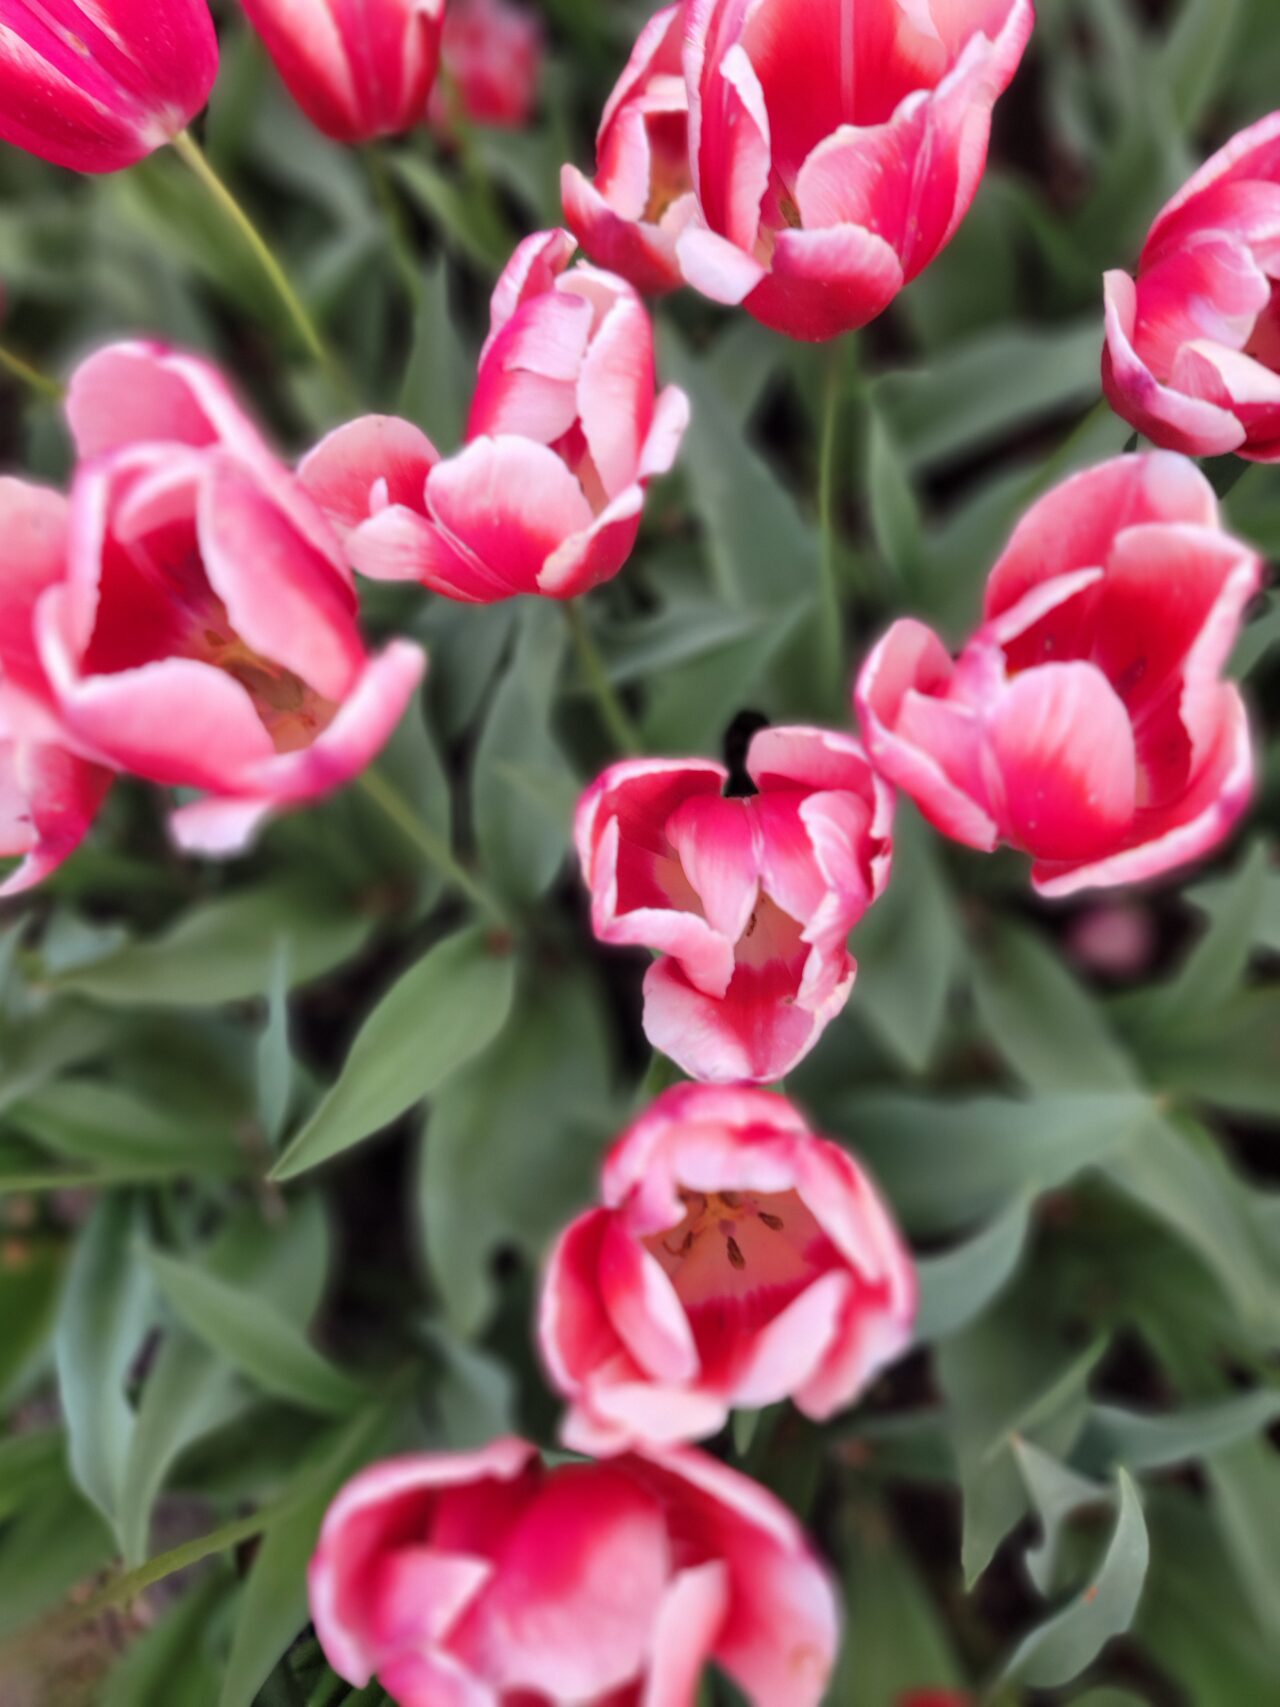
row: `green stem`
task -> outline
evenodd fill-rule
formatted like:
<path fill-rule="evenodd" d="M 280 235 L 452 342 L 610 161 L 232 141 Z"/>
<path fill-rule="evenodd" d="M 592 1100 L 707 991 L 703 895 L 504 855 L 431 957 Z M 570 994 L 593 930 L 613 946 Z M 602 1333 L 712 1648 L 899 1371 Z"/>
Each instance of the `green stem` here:
<path fill-rule="evenodd" d="M 63 395 L 63 387 L 59 382 L 39 370 L 18 355 L 0 345 L 0 367 L 36 394 L 54 400 L 60 399 Z"/>
<path fill-rule="evenodd" d="M 643 750 L 643 743 L 615 690 L 589 628 L 579 600 L 564 601 L 562 606 L 580 666 L 597 703 L 601 718 L 617 748 L 626 755 L 639 755 Z"/>
<path fill-rule="evenodd" d="M 423 282 L 420 264 L 405 215 L 378 145 L 372 144 L 362 150 L 371 184 L 385 220 L 392 256 L 408 296 L 415 308 L 422 304 Z"/>
<path fill-rule="evenodd" d="M 326 367 L 342 390 L 349 391 L 336 358 L 324 339 L 315 322 L 273 251 L 241 204 L 213 167 L 189 131 L 184 131 L 174 139 L 173 146 L 178 155 L 203 185 L 213 200 L 253 254 L 291 320 L 303 344 L 314 359 Z"/>
<path fill-rule="evenodd" d="M 834 706 L 842 700 L 844 668 L 843 622 L 839 567 L 839 538 L 836 512 L 839 429 L 844 393 L 844 344 L 837 342 L 829 351 L 823 398 L 820 448 L 818 505 L 821 542 L 821 576 L 819 610 L 820 689 Z"/>
<path fill-rule="evenodd" d="M 468 899 L 495 924 L 506 930 L 512 929 L 512 921 L 504 905 L 456 859 L 445 839 L 419 817 L 397 789 L 375 769 L 368 769 L 359 778 L 359 785 L 370 799 L 375 802 L 385 815 L 418 850 L 430 866 L 453 888 Z"/>

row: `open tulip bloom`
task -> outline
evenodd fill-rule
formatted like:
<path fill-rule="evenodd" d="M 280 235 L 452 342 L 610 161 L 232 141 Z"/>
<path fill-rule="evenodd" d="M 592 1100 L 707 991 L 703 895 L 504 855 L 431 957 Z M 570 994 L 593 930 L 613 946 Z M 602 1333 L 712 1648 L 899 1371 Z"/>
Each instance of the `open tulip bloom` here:
<path fill-rule="evenodd" d="M 672 467 L 688 420 L 688 400 L 676 387 L 656 394 L 652 324 L 643 303 L 625 281 L 583 265 L 568 269 L 577 244 L 567 230 L 538 233 L 520 244 L 493 294 L 490 336 L 483 350 L 463 451 L 443 460 L 425 435 L 409 423 L 376 416 L 341 427 L 312 452 L 300 469 L 301 479 L 345 538 L 353 567 L 372 578 L 416 581 L 463 603 L 492 603 L 524 592 L 569 599 L 616 575 L 631 554 L 638 532 L 648 480 Z"/>
<path fill-rule="evenodd" d="M 706 1664 L 715 1661 L 757 1707 L 819 1707 L 833 1666 L 840 1624 L 832 1587 L 793 1517 L 774 1497 L 739 1473 L 690 1449 L 546 1469 L 531 1445 L 504 1438 L 477 1452 L 399 1458 L 368 1468 L 346 1487 L 329 1510 L 310 1571 L 311 1609 L 317 1633 L 335 1672 L 361 1688 L 373 1678 L 407 1707 L 690 1707 Z"/>
<path fill-rule="evenodd" d="M 888 884 L 891 860 L 892 793 L 874 774 L 860 745 L 850 737 L 816 729 L 776 727 L 754 737 L 745 764 L 755 792 L 746 798 L 726 798 L 729 773 L 713 761 L 638 759 L 612 766 L 585 793 L 577 811 L 576 840 L 596 937 L 611 944 L 646 946 L 661 954 L 646 974 L 644 1026 L 648 1040 L 694 1078 L 716 1082 L 779 1080 L 806 1055 L 847 1001 L 857 969 L 847 947 L 848 933 Z"/>
<path fill-rule="evenodd" d="M 763 1090 L 683 1085 L 664 1094 L 619 1140 L 602 1169 L 602 1206 L 583 1215 L 559 1238 L 543 1283 L 538 1339 L 552 1380 L 573 1405 L 563 1430 L 566 1445 L 598 1455 L 635 1446 L 662 1446 L 715 1435 L 733 1408 L 757 1409 L 792 1396 L 802 1411 L 820 1421 L 847 1407 L 910 1343 L 916 1300 L 914 1265 L 870 1179 L 842 1148 L 815 1135 L 788 1102 Z"/>
<path fill-rule="evenodd" d="M 1236 137 L 1200 169 L 1158 215 L 1144 248 L 1136 281 L 1120 270 L 1106 274 L 1106 339 L 1103 374 L 1107 396 L 1118 413 L 1155 444 L 1202 458 L 1233 452 L 1260 463 L 1280 460 L 1280 320 L 1276 282 L 1280 277 L 1280 113 L 1274 113 Z"/>
<path fill-rule="evenodd" d="M 370 658 L 359 634 L 355 593 L 336 538 L 304 490 L 273 456 L 214 370 L 194 359 L 138 344 L 108 347 L 83 365 L 73 379 L 67 407 L 82 462 L 67 503 L 45 494 L 48 530 L 58 529 L 58 545 L 32 555 L 23 574 L 4 581 L 0 603 L 0 664 L 11 687 L 36 701 L 75 752 L 103 766 L 206 795 L 175 812 L 174 833 L 184 847 L 219 853 L 238 850 L 270 812 L 320 798 L 350 781 L 372 760 L 393 732 L 423 676 L 424 658 L 418 646 L 401 640 Z M 9 482 L 2 520 L 31 509 L 31 490 Z"/>
<path fill-rule="evenodd" d="M 1156 877 L 1208 852 L 1225 837 L 1250 802 L 1253 768 L 1247 715 L 1239 690 L 1221 676 L 1238 636 L 1243 611 L 1261 584 L 1262 566 L 1254 553 L 1222 530 L 1213 489 L 1192 463 L 1167 452 L 1121 458 L 1074 477 L 1032 507 L 988 581 L 984 624 L 954 663 L 936 635 L 915 620 L 897 622 L 868 658 L 857 683 L 857 706 L 872 759 L 947 836 L 985 851 L 1007 842 L 1034 857 L 1033 883 L 1047 897 Z"/>
<path fill-rule="evenodd" d="M 218 68 L 218 46 L 206 0 L 0 0 L 0 139 L 63 167 L 87 173 L 112 172 L 132 165 L 177 137 L 207 102 Z"/>

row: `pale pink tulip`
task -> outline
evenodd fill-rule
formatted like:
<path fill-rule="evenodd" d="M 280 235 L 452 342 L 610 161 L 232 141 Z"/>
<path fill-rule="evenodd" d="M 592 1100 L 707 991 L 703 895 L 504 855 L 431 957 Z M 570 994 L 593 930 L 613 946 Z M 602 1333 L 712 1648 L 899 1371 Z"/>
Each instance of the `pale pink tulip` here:
<path fill-rule="evenodd" d="M 1198 457 L 1231 453 L 1260 462 L 1280 461 L 1280 113 L 1274 113 L 1236 137 L 1198 171 L 1157 217 L 1142 254 L 1136 281 L 1118 270 L 1105 275 L 1106 339 L 1103 366 L 1104 386 L 1113 408 L 1155 444 Z"/>
<path fill-rule="evenodd" d="M 779 1080 L 805 1056 L 847 1001 L 857 972 L 845 939 L 888 882 L 891 859 L 892 794 L 875 776 L 860 745 L 850 737 L 815 729 L 773 728 L 756 735 L 746 760 L 756 793 L 748 798 L 726 798 L 727 771 L 711 761 L 630 759 L 610 768 L 585 792 L 577 812 L 576 839 L 584 877 L 591 892 L 593 929 L 604 943 L 649 947 L 661 953 L 646 975 L 644 1026 L 650 1042 L 695 1078 L 715 1082 Z"/>
<path fill-rule="evenodd" d="M 241 0 L 249 20 L 262 39 L 288 89 L 311 122 L 326 135 L 343 143 L 359 143 L 407 131 L 424 122 L 439 62 L 445 0 Z"/>
<path fill-rule="evenodd" d="M 646 308 L 625 281 L 581 264 L 567 271 L 576 244 L 568 231 L 538 233 L 520 244 L 493 293 L 490 337 L 483 349 L 464 450 L 443 461 L 426 437 L 409 423 L 379 416 L 356 421 L 332 433 L 302 464 L 301 479 L 344 536 L 352 565 L 362 573 L 380 579 L 414 580 L 463 603 L 492 603 L 524 592 L 571 599 L 615 575 L 632 553 L 649 480 L 671 468 L 688 421 L 688 399 L 674 387 L 655 396 L 653 330 Z"/>
<path fill-rule="evenodd" d="M 60 166 L 87 173 L 111 172 L 128 167 L 174 139 L 206 104 L 218 68 L 218 47 L 207 0 L 0 0 L 0 139 Z"/>
<path fill-rule="evenodd" d="M 871 759 L 949 837 L 989 852 L 1003 841 L 1032 855 L 1034 887 L 1051 896 L 1156 877 L 1210 851 L 1226 836 L 1249 803 L 1253 771 L 1248 721 L 1240 692 L 1222 674 L 1263 571 L 1257 555 L 1223 530 L 1212 488 L 1192 463 L 1167 452 L 1120 458 L 1070 479 L 1031 508 L 988 581 L 985 622 L 954 663 L 939 639 L 918 621 L 898 621 L 871 654 L 858 681 L 856 701 Z"/>
<path fill-rule="evenodd" d="M 421 680 L 425 660 L 418 646 L 399 640 L 371 659 L 359 634 L 355 593 L 336 538 L 315 505 L 269 450 L 215 371 L 198 360 L 139 343 L 107 347 L 84 363 L 73 378 L 67 408 L 82 461 L 72 485 L 65 570 L 52 585 L 33 579 L 8 593 L 5 627 L 34 635 L 32 682 L 23 681 L 21 664 L 4 655 L 5 675 L 38 697 L 81 755 L 163 785 L 198 790 L 207 797 L 179 808 L 173 824 L 181 845 L 210 852 L 234 852 L 272 811 L 318 799 L 348 782 L 370 763 L 397 725 Z"/>
<path fill-rule="evenodd" d="M 685 65 L 690 107 L 690 156 L 701 218 L 678 239 L 677 254 L 687 281 L 719 302 L 741 305 L 767 325 L 804 340 L 826 340 L 870 321 L 938 255 L 968 212 L 985 168 L 992 110 L 1019 65 L 1035 20 L 1030 0 L 687 0 Z"/>
<path fill-rule="evenodd" d="M 360 1688 L 374 1678 L 400 1707 L 693 1707 L 705 1665 L 714 1660 L 756 1707 L 818 1707 L 839 1641 L 839 1615 L 831 1584 L 794 1519 L 774 1497 L 740 1474 L 690 1449 L 546 1469 L 531 1446 L 508 1437 L 478 1452 L 393 1459 L 364 1471 L 338 1496 L 325 1521 L 310 1572 L 311 1609 L 317 1632 L 333 1670 Z"/>
<path fill-rule="evenodd" d="M 917 1291 L 912 1260 L 874 1186 L 846 1150 L 815 1135 L 788 1102 L 764 1090 L 690 1085 L 667 1091 L 620 1139 L 604 1164 L 600 1208 L 587 1212 L 560 1236 L 543 1283 L 538 1339 L 553 1382 L 572 1404 L 563 1432 L 567 1446 L 595 1454 L 697 1440 L 719 1432 L 733 1408 L 756 1409 L 789 1398 L 818 1421 L 850 1406 L 878 1372 L 905 1352 L 911 1338 Z"/>
<path fill-rule="evenodd" d="M 675 249 L 678 236 L 697 215 L 688 147 L 688 98 L 682 70 L 683 6 L 670 6 L 649 20 L 605 108 L 597 140 L 597 168 L 594 182 L 568 163 L 562 170 L 561 185 L 565 219 L 592 260 L 629 280 L 640 291 L 654 295 L 677 287 L 683 280 Z"/>

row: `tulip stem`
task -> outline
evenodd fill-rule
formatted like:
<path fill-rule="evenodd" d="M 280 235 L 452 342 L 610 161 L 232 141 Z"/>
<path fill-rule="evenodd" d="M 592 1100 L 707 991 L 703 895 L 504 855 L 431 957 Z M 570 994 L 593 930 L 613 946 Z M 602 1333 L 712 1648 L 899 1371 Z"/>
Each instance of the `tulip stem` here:
<path fill-rule="evenodd" d="M 837 343 L 829 350 L 823 395 L 819 460 L 818 502 L 820 534 L 819 655 L 821 690 L 835 708 L 842 698 L 843 680 L 843 617 L 839 570 L 839 534 L 836 510 L 839 430 L 844 394 L 844 343 Z"/>
<path fill-rule="evenodd" d="M 63 387 L 58 381 L 45 374 L 18 355 L 0 345 L 0 367 L 36 394 L 52 400 L 59 400 L 63 394 Z"/>
<path fill-rule="evenodd" d="M 512 921 L 503 903 L 458 861 L 446 841 L 416 813 L 397 788 L 372 767 L 359 778 L 361 788 L 449 886 L 467 898 L 496 925 L 505 930 L 512 929 Z"/>
<path fill-rule="evenodd" d="M 619 751 L 631 757 L 643 752 L 643 743 L 635 726 L 624 707 L 611 681 L 578 600 L 567 600 L 562 606 L 580 666 L 598 706 L 602 721 Z"/>
<path fill-rule="evenodd" d="M 423 294 L 423 282 L 420 263 L 403 209 L 377 144 L 370 144 L 362 150 L 371 184 L 385 221 L 391 254 L 411 303 L 415 309 L 421 305 Z"/>
<path fill-rule="evenodd" d="M 326 367 L 343 390 L 348 389 L 337 360 L 281 264 L 251 218 L 215 169 L 189 131 L 184 131 L 174 139 L 173 145 L 178 155 L 203 185 L 215 203 L 252 252 L 288 315 L 308 352 L 316 361 Z"/>

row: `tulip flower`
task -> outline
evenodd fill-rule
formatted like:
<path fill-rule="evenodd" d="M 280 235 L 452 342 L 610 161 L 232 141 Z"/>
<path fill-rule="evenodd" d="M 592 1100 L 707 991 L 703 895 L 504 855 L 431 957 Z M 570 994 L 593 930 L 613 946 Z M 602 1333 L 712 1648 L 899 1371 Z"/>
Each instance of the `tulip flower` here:
<path fill-rule="evenodd" d="M 16 479 L 0 478 L 0 858 L 19 858 L 21 863 L 0 887 L 0 897 L 16 894 L 36 885 L 75 851 L 90 827 L 110 785 L 111 773 L 72 751 L 68 739 L 46 707 L 47 685 L 35 651 L 29 615 L 39 593 L 63 580 L 67 560 L 68 506 L 60 494 Z"/>
<path fill-rule="evenodd" d="M 1226 836 L 1249 802 L 1253 770 L 1247 714 L 1238 689 L 1221 677 L 1263 570 L 1255 553 L 1223 531 L 1213 490 L 1194 465 L 1166 452 L 1119 458 L 1069 480 L 1032 507 L 988 580 L 984 623 L 954 663 L 936 635 L 915 620 L 898 621 L 871 654 L 857 683 L 856 701 L 871 759 L 945 835 L 985 851 L 1005 842 L 1033 856 L 1033 885 L 1047 897 L 1152 878 L 1207 853 Z"/>
<path fill-rule="evenodd" d="M 218 47 L 207 0 L 47 0 L 0 0 L 0 139 L 55 164 L 85 173 L 113 172 L 128 167 L 174 139 L 206 104 L 218 70 Z"/>
<path fill-rule="evenodd" d="M 851 1405 L 878 1372 L 901 1355 L 910 1344 L 917 1294 L 913 1263 L 875 1187 L 845 1150 L 813 1133 L 786 1100 L 762 1090 L 685 1085 L 667 1092 L 619 1139 L 602 1168 L 602 1205 L 577 1219 L 558 1240 L 543 1283 L 538 1339 L 555 1387 L 572 1403 L 562 1436 L 572 1449 L 601 1455 L 634 1447 L 660 1447 L 715 1435 L 734 1407 L 757 1409 L 791 1397 L 806 1414 L 820 1421 Z"/>
<path fill-rule="evenodd" d="M 399 640 L 371 659 L 360 638 L 355 595 L 338 541 L 311 500 L 269 450 L 215 372 L 200 361 L 144 344 L 110 346 L 89 359 L 73 377 L 67 410 L 82 460 L 71 491 L 65 559 L 57 578 L 35 572 L 5 590 L 0 656 L 6 678 L 41 705 L 75 751 L 109 768 L 206 795 L 178 809 L 173 828 L 182 846 L 210 852 L 236 851 L 270 812 L 319 798 L 350 781 L 372 760 L 398 724 L 421 679 L 425 662 L 419 647 Z"/>
<path fill-rule="evenodd" d="M 539 233 L 521 243 L 497 284 L 463 451 L 443 461 L 428 439 L 409 423 L 374 416 L 337 429 L 303 462 L 299 477 L 345 538 L 352 566 L 374 579 L 415 580 L 446 596 L 468 603 L 492 603 L 524 592 L 569 599 L 614 576 L 627 560 L 637 536 L 648 480 L 671 468 L 688 420 L 687 398 L 674 387 L 655 396 L 653 333 L 647 310 L 626 282 L 583 265 L 566 270 L 576 244 L 567 231 Z"/>
<path fill-rule="evenodd" d="M 404 132 L 424 122 L 438 66 L 446 0 L 318 0 L 301 8 L 294 0 L 242 0 L 248 19 L 263 41 L 283 81 L 307 117 L 322 132 L 336 141 L 354 144 Z"/>
<path fill-rule="evenodd" d="M 688 137 L 688 98 L 682 72 L 683 7 L 671 5 L 649 20 L 604 110 L 597 140 L 597 172 L 593 182 L 568 163 L 562 170 L 561 187 L 566 220 L 591 259 L 629 280 L 641 293 L 656 294 L 673 289 L 683 281 L 675 245 L 680 234 L 696 215 Z"/>
<path fill-rule="evenodd" d="M 892 797 L 853 738 L 816 729 L 774 728 L 755 736 L 745 763 L 755 794 L 726 799 L 727 771 L 711 761 L 627 760 L 608 769 L 585 793 L 577 811 L 576 840 L 584 878 L 591 892 L 593 932 L 604 943 L 650 947 L 661 954 L 646 974 L 644 1024 L 648 1040 L 694 1078 L 714 1082 L 771 1082 L 785 1076 L 809 1051 L 849 998 L 857 968 L 845 944 L 849 931 L 887 885 L 891 860 Z"/>
<path fill-rule="evenodd" d="M 316 1633 L 335 1672 L 361 1689 L 374 1678 L 400 1707 L 605 1707 L 683 1707 L 694 1699 L 704 1667 L 714 1661 L 757 1707 L 818 1707 L 839 1645 L 839 1616 L 832 1586 L 792 1515 L 770 1494 L 734 1470 L 690 1450 L 545 1468 L 531 1445 L 506 1437 L 477 1452 L 396 1458 L 363 1471 L 338 1495 L 325 1520 L 308 1579 Z"/>
<path fill-rule="evenodd" d="M 1115 411 L 1155 444 L 1200 458 L 1230 453 L 1258 462 L 1280 461 L 1280 316 L 1277 312 L 1280 247 L 1276 238 L 1276 213 L 1280 205 L 1280 113 L 1274 113 L 1232 140 L 1197 172 L 1159 214 L 1142 253 L 1137 280 L 1117 270 L 1105 275 L 1106 335 L 1103 368 L 1105 392 Z"/>
<path fill-rule="evenodd" d="M 741 304 L 761 322 L 799 340 L 826 340 L 871 321 L 932 261 L 954 234 L 972 203 L 985 167 L 992 108 L 1017 70 L 1034 22 L 1028 0 L 759 0 L 687 0 L 685 66 L 690 108 L 690 157 L 700 216 L 678 239 L 677 252 L 686 280 L 719 303 Z"/>
<path fill-rule="evenodd" d="M 445 15 L 441 48 L 442 74 L 431 96 L 431 120 L 445 133 L 450 129 L 452 112 L 459 111 L 468 121 L 493 127 L 519 129 L 529 124 L 536 101 L 542 62 L 543 39 L 537 13 L 506 0 L 450 0 Z"/>

